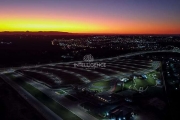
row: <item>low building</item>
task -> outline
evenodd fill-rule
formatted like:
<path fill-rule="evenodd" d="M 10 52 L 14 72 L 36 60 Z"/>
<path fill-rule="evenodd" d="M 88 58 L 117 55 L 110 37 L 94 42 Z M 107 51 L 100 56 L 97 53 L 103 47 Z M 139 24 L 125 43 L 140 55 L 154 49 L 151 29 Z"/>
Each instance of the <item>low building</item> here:
<path fill-rule="evenodd" d="M 132 116 L 133 118 L 134 113 L 132 109 L 130 108 L 128 108 L 124 106 L 119 106 L 113 109 L 108 112 L 109 118 L 119 120 L 127 120 L 131 118 Z"/>

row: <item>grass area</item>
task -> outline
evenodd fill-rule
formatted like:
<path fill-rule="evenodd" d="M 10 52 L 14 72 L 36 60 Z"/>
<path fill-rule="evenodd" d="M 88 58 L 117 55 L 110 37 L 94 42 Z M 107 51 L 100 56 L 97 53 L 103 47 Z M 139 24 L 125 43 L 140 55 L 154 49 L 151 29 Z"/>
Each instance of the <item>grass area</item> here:
<path fill-rule="evenodd" d="M 96 91 L 101 92 L 103 91 L 103 88 L 96 88 L 90 87 L 92 88 L 88 88 L 92 91 Z"/>
<path fill-rule="evenodd" d="M 139 90 L 142 86 L 143 90 L 150 86 L 155 86 L 156 85 L 156 81 L 157 79 L 161 79 L 161 75 L 160 72 L 156 71 L 154 71 L 147 74 L 147 79 L 143 79 L 139 77 L 138 77 L 133 80 L 127 81 L 129 82 L 124 83 L 124 88 L 122 89 L 130 89 Z"/>
<path fill-rule="evenodd" d="M 117 92 L 122 91 L 122 87 L 120 86 L 116 86 L 116 89 L 112 92 Z"/>
<path fill-rule="evenodd" d="M 122 89 L 129 89 L 130 86 L 134 85 L 134 83 L 131 79 L 131 81 L 129 81 L 124 84 L 124 88 Z"/>
<path fill-rule="evenodd" d="M 24 81 L 22 77 L 17 77 L 19 78 L 10 77 L 14 79 L 13 80 L 21 86 L 27 91 L 31 94 L 42 103 L 45 105 L 55 113 L 63 119 L 68 120 L 82 120 L 77 116 L 61 105 L 52 99 L 48 97 L 48 96 L 37 89 Z"/>
<path fill-rule="evenodd" d="M 95 91 L 101 92 L 109 90 L 110 88 L 111 81 L 96 81 L 98 82 L 94 82 L 89 88 L 90 90 Z"/>
<path fill-rule="evenodd" d="M 134 80 L 136 85 L 134 86 L 139 90 L 140 87 L 143 87 L 143 89 L 146 89 L 148 85 L 148 84 L 147 80 L 144 80 L 137 78 L 135 79 Z"/>
<path fill-rule="evenodd" d="M 148 77 L 146 82 L 148 82 L 146 83 L 150 86 L 152 86 L 156 85 L 156 83 L 157 77 L 153 78 L 154 77 Z"/>
<path fill-rule="evenodd" d="M 148 74 L 147 77 L 147 79 L 142 79 L 138 78 L 134 79 L 135 84 L 136 84 L 135 86 L 138 90 L 140 87 L 144 87 L 142 88 L 145 89 L 149 86 L 155 86 L 156 85 L 156 81 L 157 79 L 155 76 L 155 80 L 151 75 L 153 74 Z"/>
<path fill-rule="evenodd" d="M 101 86 L 99 87 L 109 86 L 110 82 L 111 81 L 98 81 L 94 83 L 93 82 L 93 86 Z"/>

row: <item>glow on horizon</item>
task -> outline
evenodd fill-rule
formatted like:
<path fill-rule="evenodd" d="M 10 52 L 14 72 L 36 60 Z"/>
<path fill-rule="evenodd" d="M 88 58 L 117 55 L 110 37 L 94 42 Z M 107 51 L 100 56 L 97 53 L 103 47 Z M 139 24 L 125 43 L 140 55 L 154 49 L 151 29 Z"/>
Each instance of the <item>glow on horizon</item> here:
<path fill-rule="evenodd" d="M 63 32 L 80 33 L 100 33 L 119 34 L 168 34 L 170 33 L 175 34 L 179 34 L 180 29 L 178 28 L 176 28 L 170 25 L 164 24 L 157 25 L 152 23 L 148 25 L 148 24 L 140 22 L 139 23 L 137 22 L 133 23 L 123 22 L 123 24 L 115 24 L 117 23 L 108 24 L 108 21 L 102 21 L 101 23 L 99 22 L 94 21 L 94 23 L 79 22 L 77 21 L 73 22 L 65 20 L 64 21 L 60 21 L 40 20 L 19 20 L 13 19 L 10 21 L 4 21 L 0 20 L 0 31 L 59 31 Z"/>
<path fill-rule="evenodd" d="M 67 22 L 52 22 L 54 23 L 47 21 L 48 22 L 44 21 L 37 21 L 37 22 L 29 20 L 25 21 L 20 21 L 19 19 L 19 22 L 14 21 L 11 23 L 7 23 L 9 24 L 3 23 L 1 22 L 0 26 L 1 26 L 0 30 L 3 31 L 57 31 L 74 32 L 87 32 L 92 30 L 93 31 L 100 30 L 95 26 L 93 26 L 84 24 L 80 23 L 82 24 Z"/>

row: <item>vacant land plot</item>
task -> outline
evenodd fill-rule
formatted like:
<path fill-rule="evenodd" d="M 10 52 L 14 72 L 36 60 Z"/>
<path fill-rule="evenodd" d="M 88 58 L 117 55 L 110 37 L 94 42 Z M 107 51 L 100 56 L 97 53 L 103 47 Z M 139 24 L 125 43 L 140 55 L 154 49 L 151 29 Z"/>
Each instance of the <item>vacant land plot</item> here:
<path fill-rule="evenodd" d="M 37 70 L 50 73 L 55 75 L 60 78 L 61 78 L 62 82 L 61 85 L 77 84 L 79 85 L 83 84 L 83 81 L 79 80 L 81 79 L 76 76 L 72 74 L 57 70 L 48 69 L 44 68 L 36 68 L 36 70 Z"/>
<path fill-rule="evenodd" d="M 99 81 L 92 83 L 89 87 L 90 90 L 95 91 L 101 92 L 106 91 L 110 89 L 112 84 L 112 81 Z"/>
<path fill-rule="evenodd" d="M 26 71 L 21 70 L 17 72 L 20 72 L 26 75 L 31 78 L 33 78 L 41 82 L 43 82 L 52 87 L 56 87 L 60 85 L 56 83 L 55 82 L 55 81 L 49 77 L 43 74 L 31 71 L 27 71 Z"/>
<path fill-rule="evenodd" d="M 86 71 L 86 69 L 83 70 L 81 69 L 71 67 L 67 67 L 57 66 L 52 68 L 57 68 L 61 69 L 66 70 L 80 74 L 85 77 L 89 79 L 89 80 L 93 80 L 92 81 L 101 77 L 100 75 L 93 73 L 90 71 Z"/>

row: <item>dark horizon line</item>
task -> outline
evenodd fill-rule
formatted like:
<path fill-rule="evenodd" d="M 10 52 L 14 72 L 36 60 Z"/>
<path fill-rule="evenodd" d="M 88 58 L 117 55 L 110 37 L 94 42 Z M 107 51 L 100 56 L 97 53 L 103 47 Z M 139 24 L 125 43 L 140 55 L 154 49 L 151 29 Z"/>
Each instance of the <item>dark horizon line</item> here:
<path fill-rule="evenodd" d="M 180 35 L 180 33 L 178 34 L 171 34 L 173 33 L 169 34 L 165 34 L 167 33 L 162 34 L 156 33 L 158 34 L 154 33 L 144 33 L 140 34 L 142 33 L 136 33 L 138 34 L 134 33 L 130 34 L 132 33 L 121 33 L 123 34 L 119 33 L 75 33 L 69 32 L 55 31 L 0 31 L 0 34 L 5 33 L 16 33 L 14 34 L 18 33 L 16 34 L 20 33 L 24 34 L 22 33 L 58 33 L 56 34 L 60 33 L 69 34 L 84 35 Z"/>

